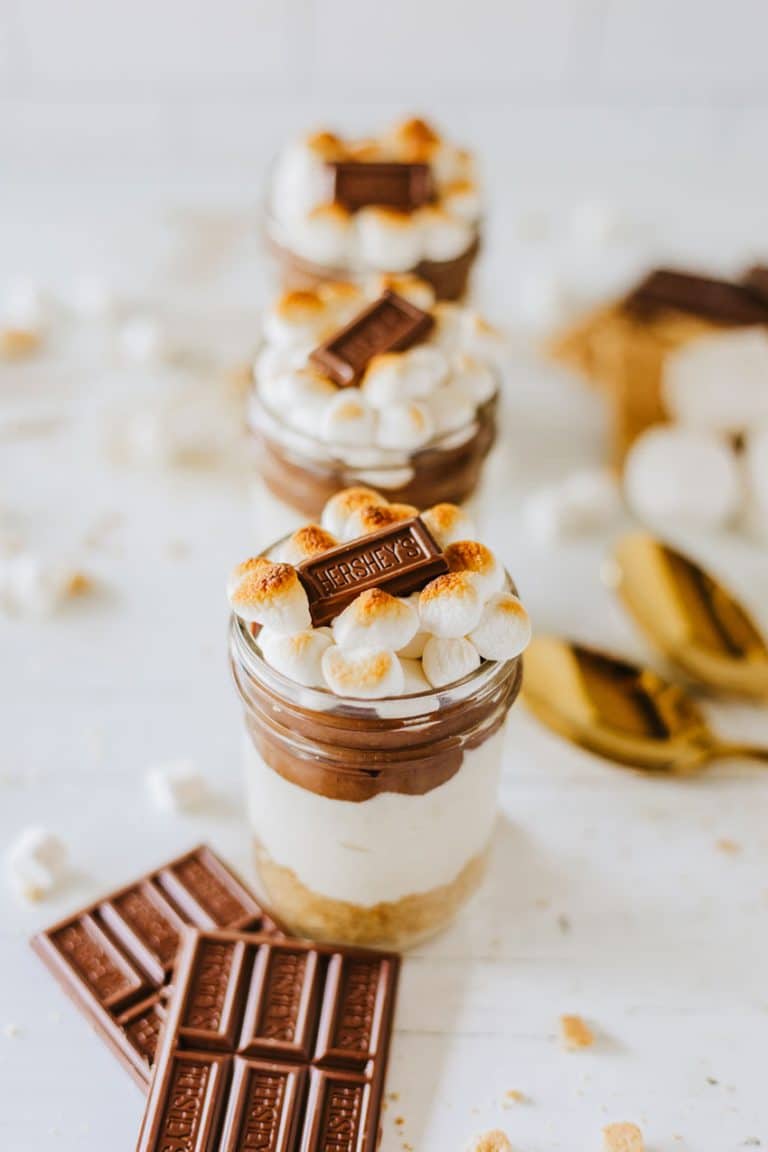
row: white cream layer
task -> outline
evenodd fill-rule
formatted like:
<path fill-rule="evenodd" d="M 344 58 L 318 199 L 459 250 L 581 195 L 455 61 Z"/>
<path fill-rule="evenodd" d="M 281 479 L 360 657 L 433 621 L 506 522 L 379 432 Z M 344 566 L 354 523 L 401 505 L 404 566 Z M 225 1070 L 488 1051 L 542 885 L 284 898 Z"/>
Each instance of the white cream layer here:
<path fill-rule="evenodd" d="M 504 727 L 476 749 L 465 751 L 462 767 L 451 779 L 421 796 L 386 792 L 361 802 L 334 800 L 304 789 L 287 780 L 266 765 L 250 740 L 246 739 L 245 765 L 247 798 L 251 827 L 264 850 L 275 863 L 291 870 L 305 886 L 318 895 L 364 907 L 400 900 L 408 895 L 427 892 L 453 881 L 467 864 L 485 848 L 492 833 L 497 810 L 504 735 Z"/>

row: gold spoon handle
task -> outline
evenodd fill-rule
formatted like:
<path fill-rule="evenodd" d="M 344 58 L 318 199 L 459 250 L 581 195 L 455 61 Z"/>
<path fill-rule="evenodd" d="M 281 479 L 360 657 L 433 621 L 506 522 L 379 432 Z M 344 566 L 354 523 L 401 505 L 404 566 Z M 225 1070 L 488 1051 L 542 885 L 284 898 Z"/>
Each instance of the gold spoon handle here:
<path fill-rule="evenodd" d="M 762 762 L 768 764 L 768 747 L 748 744 L 725 742 L 716 744 L 712 749 L 713 758 L 744 758 Z"/>

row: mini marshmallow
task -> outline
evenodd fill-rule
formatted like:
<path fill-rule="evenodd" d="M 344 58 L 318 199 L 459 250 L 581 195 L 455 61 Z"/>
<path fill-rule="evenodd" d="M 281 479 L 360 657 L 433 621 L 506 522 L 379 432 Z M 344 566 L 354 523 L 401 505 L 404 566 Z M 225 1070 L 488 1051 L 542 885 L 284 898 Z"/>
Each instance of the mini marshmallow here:
<path fill-rule="evenodd" d="M 422 235 L 417 216 L 382 207 L 365 207 L 358 212 L 355 219 L 361 260 L 366 267 L 397 272 L 409 270 L 419 263 L 422 255 Z"/>
<path fill-rule="evenodd" d="M 376 299 L 386 290 L 390 290 L 425 311 L 430 311 L 435 303 L 435 292 L 431 284 L 417 276 L 408 274 L 383 274 L 371 280 L 368 285 L 370 298 Z"/>
<path fill-rule="evenodd" d="M 501 589 L 505 580 L 504 568 L 498 561 L 491 550 L 480 542 L 469 540 L 462 540 L 449 545 L 445 550 L 445 558 L 451 571 L 466 573 L 475 587 L 481 600 L 485 601 Z"/>
<path fill-rule="evenodd" d="M 169 353 L 165 334 L 158 320 L 150 316 L 136 316 L 122 324 L 118 336 L 119 349 L 122 357 L 129 362 L 143 365 L 162 362 Z"/>
<path fill-rule="evenodd" d="M 432 310 L 433 317 L 435 324 L 430 337 L 432 343 L 440 348 L 450 356 L 460 351 L 464 343 L 465 317 L 463 308 L 455 303 L 438 301 Z"/>
<path fill-rule="evenodd" d="M 264 381 L 270 381 L 288 375 L 306 364 L 308 354 L 312 349 L 307 346 L 301 346 L 266 344 L 259 352 L 254 362 L 253 375 L 261 389 Z"/>
<path fill-rule="evenodd" d="M 420 160 L 430 160 L 436 152 L 441 141 L 439 134 L 428 122 L 419 117 L 411 117 L 406 120 L 394 125 L 389 134 L 389 141 L 396 155 L 407 162 L 416 162 Z"/>
<path fill-rule="evenodd" d="M 462 637 L 449 638 L 436 636 L 431 636 L 425 645 L 422 661 L 424 675 L 433 687 L 440 687 L 462 679 L 474 671 L 480 665 L 480 657 L 477 650 L 470 640 Z"/>
<path fill-rule="evenodd" d="M 356 649 L 343 649 L 337 646 L 331 646 L 323 653 L 322 668 L 326 683 L 333 692 L 340 696 L 367 699 L 374 699 L 401 695 L 404 687 L 404 673 L 398 657 L 391 651 L 366 648 Z"/>
<path fill-rule="evenodd" d="M 473 227 L 464 219 L 447 211 L 439 206 L 431 206 L 420 209 L 415 215 L 423 237 L 423 249 L 426 259 L 439 262 L 452 260 L 464 253 L 471 246 L 474 236 Z"/>
<path fill-rule="evenodd" d="M 583 535 L 604 530 L 609 527 L 617 517 L 621 508 L 620 494 L 615 479 L 609 472 L 599 469 L 585 469 L 573 473 L 557 484 L 543 487 L 530 496 L 525 506 L 524 517 L 532 535 L 545 542 L 552 542 L 565 537 Z"/>
<path fill-rule="evenodd" d="M 266 662 L 277 671 L 288 678 L 308 687 L 325 687 L 325 682 L 322 669 L 322 657 L 333 641 L 330 631 L 323 629 L 309 629 L 290 635 L 277 633 L 270 629 L 262 628 L 258 636 L 259 646 Z"/>
<path fill-rule="evenodd" d="M 531 625 L 527 612 L 518 597 L 509 592 L 501 592 L 489 600 L 482 612 L 482 616 L 477 626 L 469 632 L 469 638 L 475 646 L 483 659 L 494 660 L 510 660 L 521 654 L 527 646 L 531 637 Z"/>
<path fill-rule="evenodd" d="M 246 569 L 229 594 L 230 603 L 237 616 L 247 622 L 258 623 L 283 634 L 294 634 L 310 627 L 311 621 L 307 594 L 294 568 L 287 564 L 268 561 L 258 564 L 256 559 L 246 562 Z"/>
<path fill-rule="evenodd" d="M 356 446 L 366 446 L 373 442 L 375 423 L 374 413 L 362 392 L 356 388 L 349 387 L 340 389 L 324 411 L 321 430 L 322 437 L 332 443 Z"/>
<path fill-rule="evenodd" d="M 377 408 L 384 408 L 390 404 L 407 400 L 427 397 L 447 379 L 449 367 L 446 357 L 439 349 L 429 345 L 420 345 L 405 353 L 389 353 L 373 357 L 367 368 L 363 380 L 363 390 L 370 403 Z"/>
<path fill-rule="evenodd" d="M 436 435 L 446 435 L 472 425 L 475 419 L 476 405 L 473 398 L 459 382 L 446 384 L 427 399 L 434 422 Z"/>
<path fill-rule="evenodd" d="M 314 263 L 327 266 L 345 267 L 349 263 L 354 232 L 351 215 L 340 205 L 335 203 L 324 204 L 315 207 L 302 219 L 294 224 L 295 231 L 292 242 L 295 250 L 299 255 Z"/>
<path fill-rule="evenodd" d="M 295 290 L 285 293 L 277 299 L 264 317 L 264 329 L 267 339 L 276 344 L 317 344 L 328 321 L 328 307 L 317 292 Z"/>
<path fill-rule="evenodd" d="M 474 164 L 471 152 L 443 142 L 438 145 L 431 158 L 430 162 L 435 176 L 444 196 L 449 192 L 451 186 L 472 182 L 474 174 Z"/>
<path fill-rule="evenodd" d="M 343 610 L 333 623 L 333 635 L 335 643 L 341 648 L 372 648 L 399 651 L 411 642 L 419 629 L 419 614 L 413 605 L 406 599 L 397 598 L 378 588 L 373 588 L 362 593 Z"/>
<path fill-rule="evenodd" d="M 344 541 L 352 540 L 386 528 L 403 521 L 411 519 L 418 515 L 418 509 L 411 505 L 405 504 L 372 504 L 360 506 L 351 513 L 345 525 L 342 537 Z"/>
<path fill-rule="evenodd" d="M 452 638 L 465 636 L 479 624 L 483 609 L 483 603 L 469 575 L 462 572 L 451 572 L 440 576 L 426 585 L 419 596 L 419 612 L 422 629 L 440 637 Z"/>
<path fill-rule="evenodd" d="M 340 392 L 331 381 L 310 369 L 296 369 L 291 372 L 263 380 L 260 384 L 260 393 L 265 403 L 275 414 L 290 423 L 295 423 L 300 419 L 297 414 L 310 413 L 316 431 L 321 414 L 325 412 Z"/>
<path fill-rule="evenodd" d="M 333 326 L 342 327 L 355 316 L 365 305 L 367 299 L 366 295 L 358 285 L 345 281 L 330 281 L 320 285 L 318 290 L 321 297 L 329 307 L 332 315 Z"/>
<path fill-rule="evenodd" d="M 486 403 L 498 392 L 498 384 L 496 376 L 488 365 L 468 355 L 459 355 L 454 362 L 454 379 L 462 394 L 470 398 L 476 407 Z"/>
<path fill-rule="evenodd" d="M 308 139 L 291 145 L 277 158 L 270 196 L 270 208 L 276 219 L 294 227 L 315 205 L 327 199 L 329 191 L 329 173 L 325 162 L 342 158 L 344 145 L 330 133 L 318 133 Z"/>
<path fill-rule="evenodd" d="M 503 360 L 508 351 L 508 339 L 504 331 L 491 323 L 482 315 L 470 309 L 461 309 L 461 346 L 465 354 L 483 362 L 489 361 L 494 365 Z"/>
<path fill-rule="evenodd" d="M 337 539 L 331 534 L 318 525 L 310 524 L 294 532 L 279 550 L 277 558 L 280 562 L 296 565 L 309 558 L 333 548 L 338 544 Z"/>
<path fill-rule="evenodd" d="M 478 187 L 472 180 L 464 179 L 449 184 L 443 190 L 442 202 L 446 210 L 450 215 L 472 224 L 476 222 L 481 214 L 482 208 L 481 195 Z"/>
<path fill-rule="evenodd" d="M 173 812 L 188 811 L 201 808 L 209 798 L 209 791 L 205 779 L 190 760 L 183 759 L 158 765 L 149 769 L 145 776 L 146 787 L 154 805 L 161 810 Z"/>
<path fill-rule="evenodd" d="M 47 562 L 39 556 L 31 553 L 21 552 L 7 557 L 0 566 L 0 599 L 9 612 L 22 616 L 43 617 L 54 614 L 72 594 L 74 583 L 79 575 L 76 569 L 52 562 Z"/>
<path fill-rule="evenodd" d="M 414 450 L 422 447 L 430 441 L 434 433 L 434 421 L 429 409 L 426 405 L 417 401 L 413 401 L 407 404 L 396 404 L 380 409 L 376 430 L 376 443 L 383 448 L 394 450 Z"/>
<path fill-rule="evenodd" d="M 6 856 L 6 869 L 9 882 L 13 889 L 26 900 L 39 901 L 54 891 L 66 876 L 68 857 L 67 846 L 56 836 L 41 826 L 29 826 L 22 831 L 9 847 Z"/>
<path fill-rule="evenodd" d="M 384 506 L 388 501 L 371 488 L 358 486 L 341 490 L 328 500 L 321 515 L 321 526 L 339 539 L 342 539 L 346 525 L 351 515 L 356 509 L 372 505 Z"/>
<path fill-rule="evenodd" d="M 474 524 L 470 516 L 460 507 L 451 503 L 441 503 L 430 508 L 422 513 L 421 518 L 424 522 L 435 539 L 442 548 L 458 541 L 472 538 L 475 533 Z"/>
<path fill-rule="evenodd" d="M 400 663 L 403 671 L 404 679 L 403 695 L 413 695 L 430 691 L 431 685 L 424 673 L 420 659 L 407 659 L 399 656 Z"/>
<path fill-rule="evenodd" d="M 763 328 L 741 328 L 696 339 L 671 352 L 665 359 L 662 383 L 662 394 L 665 409 L 678 421 L 688 426 L 730 433 L 746 431 L 756 426 L 768 424 L 768 335 Z"/>
<path fill-rule="evenodd" d="M 727 444 L 712 433 L 670 425 L 651 427 L 634 442 L 625 461 L 624 488 L 626 499 L 636 515 L 651 522 L 676 521 L 694 526 L 722 526 L 733 517 L 742 499 L 742 485 L 735 457 Z"/>

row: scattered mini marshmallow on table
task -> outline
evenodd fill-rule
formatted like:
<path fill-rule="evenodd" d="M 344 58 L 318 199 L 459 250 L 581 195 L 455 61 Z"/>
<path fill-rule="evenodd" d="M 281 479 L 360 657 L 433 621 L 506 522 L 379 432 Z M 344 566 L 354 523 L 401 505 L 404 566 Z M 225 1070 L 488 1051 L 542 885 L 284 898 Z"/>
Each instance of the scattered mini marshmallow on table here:
<path fill-rule="evenodd" d="M 6 869 L 9 882 L 13 889 L 26 900 L 38 901 L 53 893 L 60 885 L 67 873 L 68 853 L 66 845 L 54 834 L 41 826 L 29 826 L 23 830 L 10 846 L 6 855 Z"/>
<path fill-rule="evenodd" d="M 540 541 L 547 543 L 601 532 L 611 527 L 621 511 L 621 498 L 618 485 L 611 473 L 603 469 L 582 469 L 570 473 L 557 482 L 538 489 L 527 500 L 524 513 L 527 526 L 531 534 Z"/>
<path fill-rule="evenodd" d="M 182 759 L 152 766 L 146 773 L 146 786 L 151 799 L 155 806 L 164 811 L 187 811 L 201 808 L 209 797 L 207 782 L 191 760 Z"/>
<path fill-rule="evenodd" d="M 342 697 L 369 699 L 413 694 L 447 686 L 473 673 L 484 662 L 516 659 L 528 644 L 531 632 L 529 618 L 519 598 L 508 589 L 504 568 L 488 547 L 461 532 L 472 528 L 468 515 L 456 505 L 442 504 L 426 510 L 421 518 L 443 551 L 448 570 L 408 596 L 396 596 L 379 587 L 367 588 L 337 613 L 330 626 L 312 627 L 309 598 L 295 565 L 349 542 L 417 517 L 416 507 L 389 503 L 373 490 L 360 487 L 339 491 L 325 504 L 320 525 L 308 524 L 280 543 L 269 556 L 256 556 L 236 566 L 226 586 L 233 612 L 249 625 L 259 625 L 253 632 L 265 662 L 285 677 L 306 687 L 325 688 Z"/>
<path fill-rule="evenodd" d="M 0 559 L 0 605 L 11 615 L 34 617 L 45 617 L 53 614 L 67 601 L 90 590 L 92 585 L 88 576 L 76 567 L 47 560 L 36 554 L 24 551 Z"/>

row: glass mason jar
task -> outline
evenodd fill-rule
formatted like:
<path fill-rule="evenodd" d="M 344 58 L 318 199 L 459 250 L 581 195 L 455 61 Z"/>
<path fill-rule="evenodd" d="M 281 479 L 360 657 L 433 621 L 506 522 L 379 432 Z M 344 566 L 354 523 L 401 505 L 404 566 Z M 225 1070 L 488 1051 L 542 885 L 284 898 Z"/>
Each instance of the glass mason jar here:
<path fill-rule="evenodd" d="M 353 700 L 296 684 L 265 663 L 248 625 L 234 617 L 231 624 L 231 659 L 236 683 L 244 706 L 246 794 L 260 880 L 273 911 L 290 932 L 320 940 L 402 949 L 438 931 L 450 921 L 481 880 L 497 813 L 505 718 L 521 689 L 522 659 L 483 663 L 474 673 L 447 688 L 382 700 Z"/>
<path fill-rule="evenodd" d="M 478 487 L 485 461 L 496 439 L 499 391 L 477 408 L 469 422 L 435 438 L 423 447 L 413 451 L 351 446 L 341 449 L 290 425 L 267 407 L 254 386 L 249 399 L 248 420 L 257 445 L 256 463 L 264 484 L 276 498 L 311 519 L 317 519 L 328 500 L 343 488 L 360 485 L 374 488 L 391 502 L 408 503 L 423 509 L 443 502 L 465 503 Z"/>

